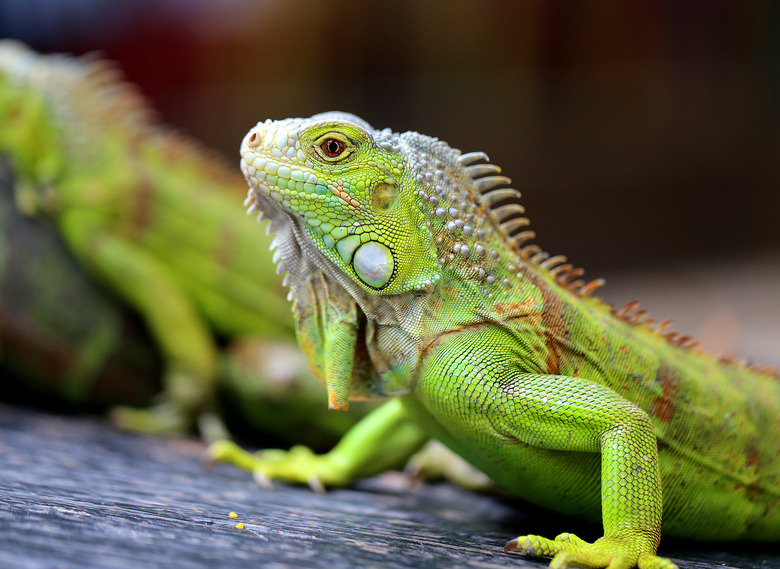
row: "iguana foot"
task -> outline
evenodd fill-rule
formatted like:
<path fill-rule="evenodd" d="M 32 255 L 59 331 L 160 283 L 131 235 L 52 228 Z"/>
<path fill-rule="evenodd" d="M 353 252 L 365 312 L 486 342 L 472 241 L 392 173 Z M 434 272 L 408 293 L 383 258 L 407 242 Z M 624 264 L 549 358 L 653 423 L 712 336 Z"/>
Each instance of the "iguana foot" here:
<path fill-rule="evenodd" d="M 176 369 L 165 372 L 163 379 L 164 391 L 158 395 L 154 404 L 145 409 L 120 406 L 114 409 L 111 414 L 112 421 L 122 429 L 153 434 L 181 434 L 190 432 L 195 428 L 211 398 L 210 383 L 203 374 L 197 374 Z"/>
<path fill-rule="evenodd" d="M 578 567 L 588 569 L 632 569 L 636 567 L 640 569 L 677 569 L 677 565 L 667 558 L 658 557 L 648 550 L 642 539 L 638 541 L 627 537 L 602 537 L 591 544 L 572 534 L 564 533 L 559 535 L 553 540 L 534 535 L 521 536 L 507 543 L 504 551 L 518 550 L 521 554 L 536 557 L 553 557 L 550 567 L 556 569 L 565 569 L 571 567 Z"/>
<path fill-rule="evenodd" d="M 345 486 L 353 480 L 327 454 L 317 455 L 309 447 L 295 446 L 288 451 L 273 449 L 249 453 L 231 441 L 222 439 L 209 446 L 208 454 L 215 461 L 230 463 L 240 468 L 253 472 L 256 480 L 263 486 L 268 486 L 273 479 L 308 485 L 317 492 L 323 491 L 325 486 Z"/>

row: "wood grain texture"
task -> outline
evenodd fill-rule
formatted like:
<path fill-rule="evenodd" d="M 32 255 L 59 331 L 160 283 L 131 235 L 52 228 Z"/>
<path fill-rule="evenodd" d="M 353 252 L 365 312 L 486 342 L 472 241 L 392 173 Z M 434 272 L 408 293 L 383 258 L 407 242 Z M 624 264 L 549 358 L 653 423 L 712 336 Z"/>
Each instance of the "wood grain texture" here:
<path fill-rule="evenodd" d="M 309 489 L 278 485 L 274 491 L 260 490 L 247 474 L 223 465 L 207 468 L 201 460 L 205 445 L 193 438 L 155 438 L 118 432 L 101 419 L 52 415 L 0 403 L 0 568 L 153 568 L 270 567 L 277 568 L 417 567 L 516 568 L 545 566 L 502 551 L 503 543 L 532 523 L 538 528 L 540 513 L 517 503 L 511 506 L 496 498 L 469 493 L 446 484 L 410 485 L 406 479 L 391 476 L 368 480 L 356 488 L 315 495 Z M 681 569 L 724 567 L 755 569 L 780 566 L 780 556 L 766 545 L 751 553 L 750 546 L 703 545 L 669 542 L 663 552 L 679 561 Z M 555 527 L 563 522 L 555 519 L 543 522 Z M 237 518 L 227 516 L 235 510 Z"/>

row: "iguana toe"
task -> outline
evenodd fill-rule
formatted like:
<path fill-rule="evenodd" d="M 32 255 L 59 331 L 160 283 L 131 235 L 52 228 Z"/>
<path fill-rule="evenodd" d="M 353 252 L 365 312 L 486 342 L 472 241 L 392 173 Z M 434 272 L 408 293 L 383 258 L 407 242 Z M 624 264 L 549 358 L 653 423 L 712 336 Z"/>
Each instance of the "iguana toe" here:
<path fill-rule="evenodd" d="M 553 540 L 535 535 L 521 536 L 507 543 L 505 547 L 506 552 L 516 550 L 520 553 L 532 557 L 553 557 L 549 567 L 556 569 L 566 569 L 572 567 L 588 569 L 632 569 L 636 567 L 640 569 L 677 569 L 677 565 L 668 559 L 656 556 L 648 552 L 638 552 L 639 547 L 629 539 L 604 537 L 593 543 L 589 543 L 570 533 L 562 533 Z"/>

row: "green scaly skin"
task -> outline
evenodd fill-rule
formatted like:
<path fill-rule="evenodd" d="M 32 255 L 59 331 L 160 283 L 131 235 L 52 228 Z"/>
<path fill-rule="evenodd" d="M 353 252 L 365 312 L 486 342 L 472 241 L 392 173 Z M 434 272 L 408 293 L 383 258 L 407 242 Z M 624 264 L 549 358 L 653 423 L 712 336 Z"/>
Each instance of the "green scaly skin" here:
<path fill-rule="evenodd" d="M 40 56 L 16 41 L 1 41 L 0 50 L 0 154 L 4 155 L 16 177 L 16 203 L 25 213 L 50 217 L 75 257 L 100 282 L 141 315 L 163 358 L 165 394 L 153 410 L 123 408 L 115 414 L 120 425 L 142 430 L 162 432 L 186 430 L 213 401 L 219 354 L 214 335 L 229 339 L 293 339 L 294 330 L 280 277 L 274 274 L 268 239 L 258 235 L 255 220 L 238 215 L 237 197 L 244 186 L 242 177 L 196 144 L 152 123 L 150 112 L 133 88 L 117 80 L 118 72 L 105 62 L 59 55 Z"/>
<path fill-rule="evenodd" d="M 438 140 L 412 132 L 377 131 L 357 117 L 343 113 L 327 113 L 309 118 L 257 123 L 241 145 L 242 169 L 250 185 L 250 202 L 271 220 L 283 268 L 289 274 L 299 342 L 327 388 L 331 408 L 345 409 L 349 399 L 398 396 L 357 427 L 328 455 L 317 456 L 304 450 L 250 456 L 233 447 L 215 445 L 212 454 L 268 476 L 302 483 L 317 477 L 323 484 L 348 484 L 353 478 L 377 472 L 389 448 L 400 458 L 419 446 L 427 434 L 439 439 L 508 490 L 546 508 L 603 522 L 604 536 L 591 544 L 565 533 L 552 540 L 527 534 L 506 545 L 530 556 L 553 557 L 552 567 L 671 568 L 672 561 L 655 555 L 662 533 L 701 540 L 780 540 L 780 463 L 778 459 L 780 383 L 776 375 L 712 357 L 681 340 L 673 341 L 632 305 L 619 314 L 589 293 L 601 283 L 578 280 L 583 272 L 529 244 L 518 196 L 483 153 L 463 154 Z"/>

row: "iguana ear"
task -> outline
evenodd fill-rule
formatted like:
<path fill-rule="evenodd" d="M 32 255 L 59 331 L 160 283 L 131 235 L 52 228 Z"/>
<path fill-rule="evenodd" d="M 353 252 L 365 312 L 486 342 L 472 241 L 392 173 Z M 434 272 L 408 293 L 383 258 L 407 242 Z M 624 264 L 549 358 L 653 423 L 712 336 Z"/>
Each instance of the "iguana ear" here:
<path fill-rule="evenodd" d="M 356 236 L 352 236 L 357 243 L 351 255 L 351 267 L 359 282 L 374 292 L 385 295 L 403 294 L 412 291 L 430 289 L 440 278 L 441 268 L 436 256 L 436 249 L 430 229 L 426 226 L 417 195 L 420 190 L 409 175 L 389 183 L 383 182 L 370 189 L 369 197 L 374 220 L 373 227 L 375 239 L 360 243 Z M 349 244 L 350 236 L 342 241 Z"/>

